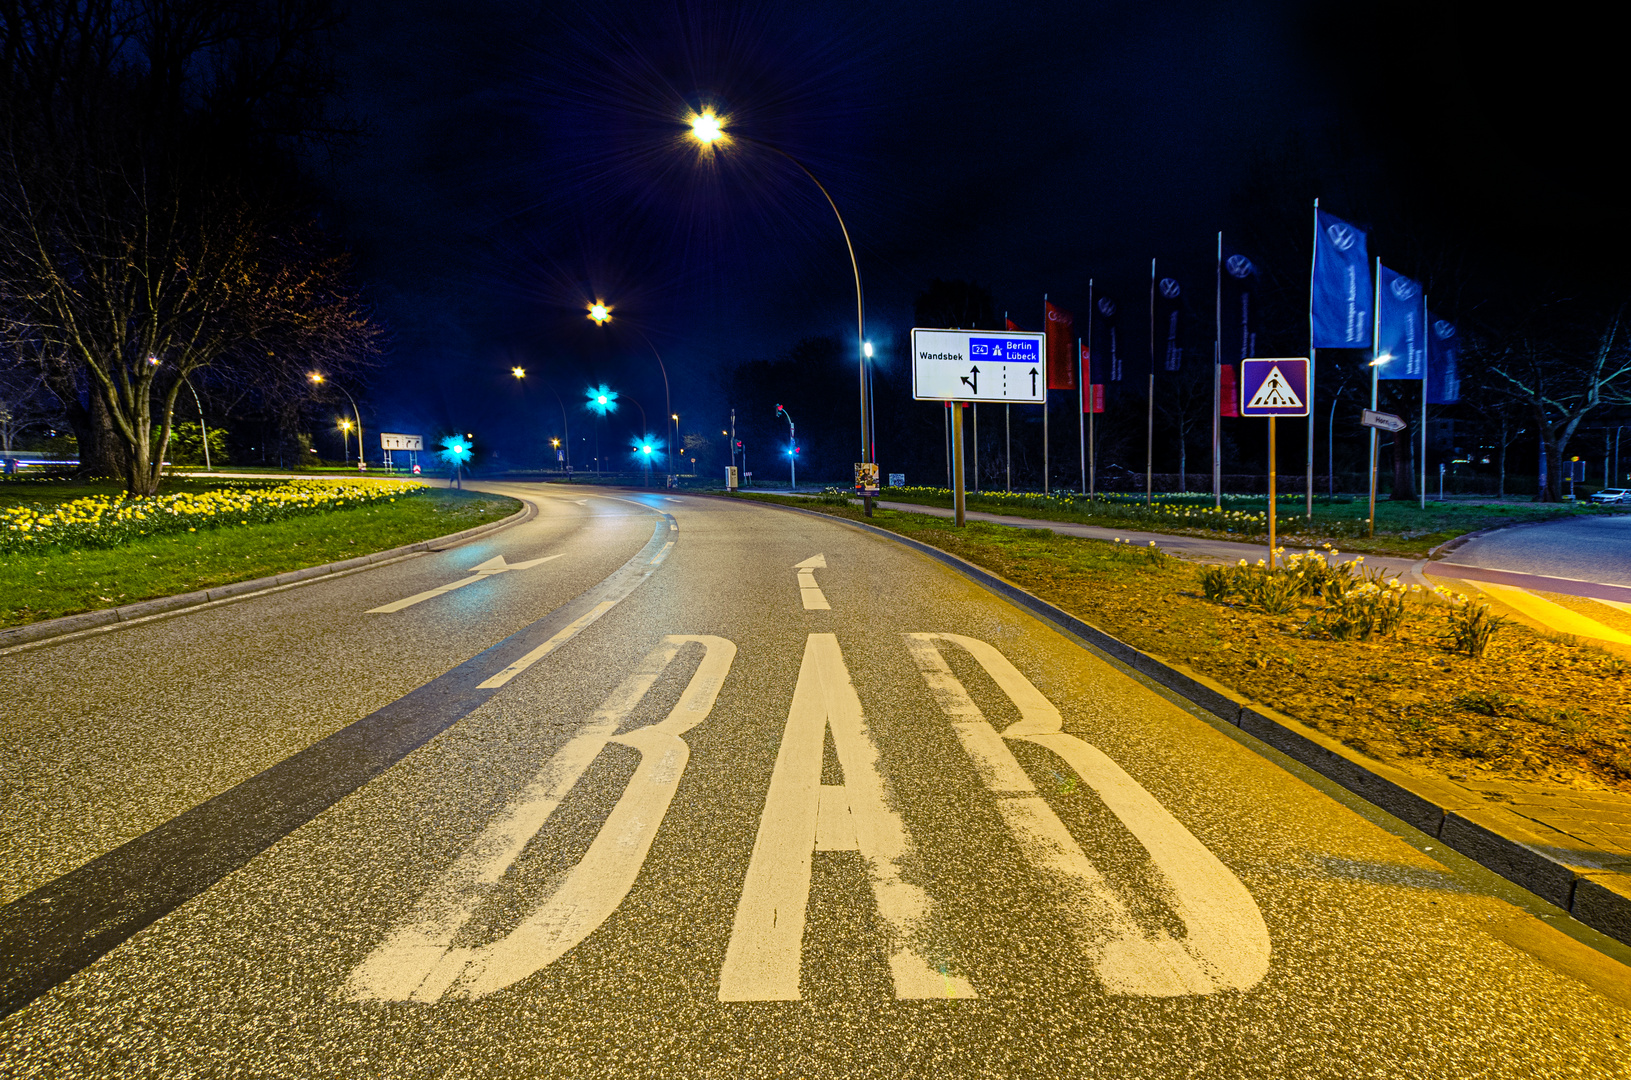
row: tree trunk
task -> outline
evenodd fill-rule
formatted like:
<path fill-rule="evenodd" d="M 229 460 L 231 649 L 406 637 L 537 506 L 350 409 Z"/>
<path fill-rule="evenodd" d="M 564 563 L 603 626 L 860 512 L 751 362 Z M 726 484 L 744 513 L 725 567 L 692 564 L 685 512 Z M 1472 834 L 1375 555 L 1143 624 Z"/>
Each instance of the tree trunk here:
<path fill-rule="evenodd" d="M 90 442 L 81 441 L 79 475 L 86 476 L 125 478 L 128 474 L 128 454 L 115 429 L 111 412 L 105 398 L 94 384 L 87 393 L 88 402 L 84 410 L 86 428 Z"/>

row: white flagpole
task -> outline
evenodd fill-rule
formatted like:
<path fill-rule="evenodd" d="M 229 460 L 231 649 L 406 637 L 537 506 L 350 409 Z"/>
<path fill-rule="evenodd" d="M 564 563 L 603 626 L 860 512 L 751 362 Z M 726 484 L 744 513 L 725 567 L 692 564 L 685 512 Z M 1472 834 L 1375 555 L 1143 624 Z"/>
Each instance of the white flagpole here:
<path fill-rule="evenodd" d="M 1150 295 L 1149 304 L 1149 365 L 1147 405 L 1146 498 L 1147 505 L 1153 505 L 1153 426 L 1155 371 L 1155 339 L 1154 335 L 1155 317 L 1155 302 L 1156 260 L 1152 257 L 1151 264 Z"/>
<path fill-rule="evenodd" d="M 1313 491 L 1316 414 L 1315 403 L 1315 349 L 1313 345 L 1313 310 L 1314 264 L 1317 260 L 1318 240 L 1318 196 L 1314 202 L 1314 248 L 1311 255 L 1310 296 L 1310 344 L 1308 374 L 1308 408 L 1306 491 L 1306 518 L 1312 522 L 1313 510 Z"/>
<path fill-rule="evenodd" d="M 1425 511 L 1427 472 L 1427 414 L 1428 410 L 1429 342 L 1429 333 L 1427 303 L 1427 294 L 1424 286 L 1421 293 L 1421 304 L 1422 318 L 1420 326 L 1420 336 L 1423 358 L 1421 443 L 1421 454 L 1420 471 L 1421 479 L 1420 508 Z"/>
<path fill-rule="evenodd" d="M 1372 379 L 1371 410 L 1376 411 L 1378 407 L 1379 377 L 1379 367 L 1377 355 L 1379 332 L 1380 262 L 1379 257 L 1375 261 L 1375 298 L 1373 302 Z M 1378 451 L 1378 429 L 1370 427 L 1370 442 L 1369 513 L 1368 535 L 1373 537 L 1377 486 Z"/>
<path fill-rule="evenodd" d="M 1049 461 L 1049 411 L 1047 379 L 1050 337 L 1048 333 L 1048 294 L 1044 294 L 1043 325 L 1044 329 L 1043 372 L 1044 391 L 1043 410 L 1043 431 L 1044 453 L 1042 484 L 1042 492 L 1045 496 L 1050 490 Z"/>
<path fill-rule="evenodd" d="M 1079 404 L 1084 409 L 1090 406 L 1091 398 L 1090 390 L 1085 380 L 1086 373 L 1082 357 L 1082 339 L 1078 336 L 1077 347 L 1078 379 L 1079 389 Z M 1079 441 L 1081 480 L 1081 493 L 1085 495 L 1087 490 L 1086 473 L 1087 464 L 1086 457 L 1086 442 L 1085 411 L 1079 413 Z M 1090 304 L 1091 302 L 1091 285 L 1090 287 Z"/>
<path fill-rule="evenodd" d="M 1012 488 L 1011 451 L 1011 405 L 1005 404 L 1005 490 L 1011 492 Z M 1007 332 L 1008 314 L 1005 309 L 1004 316 L 1005 323 L 1004 330 Z"/>
<path fill-rule="evenodd" d="M 1221 273 L 1222 231 L 1217 233 L 1217 251 L 1215 313 L 1215 332 L 1212 415 L 1212 458 L 1215 508 L 1221 509 L 1221 453 L 1220 430 L 1221 395 Z"/>
<path fill-rule="evenodd" d="M 1088 432 L 1087 439 L 1089 458 L 1087 486 L 1087 495 L 1092 499 L 1096 486 L 1096 466 L 1094 440 L 1094 418 L 1092 410 L 1095 404 L 1091 381 L 1091 367 L 1092 331 L 1094 308 L 1094 282 L 1090 278 L 1089 287 L 1088 328 L 1088 360 L 1085 373 L 1086 387 L 1088 395 L 1088 409 L 1087 418 Z"/>

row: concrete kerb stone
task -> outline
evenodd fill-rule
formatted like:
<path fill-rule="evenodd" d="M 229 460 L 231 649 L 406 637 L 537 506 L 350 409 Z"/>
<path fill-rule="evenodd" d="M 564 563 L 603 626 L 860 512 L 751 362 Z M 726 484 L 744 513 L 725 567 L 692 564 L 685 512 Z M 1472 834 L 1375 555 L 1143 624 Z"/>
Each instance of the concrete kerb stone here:
<path fill-rule="evenodd" d="M 1143 652 L 996 575 L 950 553 L 882 528 L 814 511 L 772 503 L 759 504 L 850 525 L 914 549 L 946 565 L 1148 677 L 1165 688 L 1317 772 L 1369 802 L 1569 913 L 1582 923 L 1631 945 L 1631 875 L 1602 870 L 1527 828 L 1521 818 L 1452 783 L 1407 773 L 1362 757 L 1339 742 L 1268 707 L 1256 703 L 1190 669 Z"/>
<path fill-rule="evenodd" d="M 503 519 L 436 538 L 327 564 L 193 592 L 152 599 L 118 607 L 56 618 L 0 631 L 0 651 L 12 646 L 36 643 L 117 623 L 136 621 L 281 587 L 307 582 L 431 551 L 440 551 L 530 520 L 539 512 L 535 504 L 523 498 L 521 509 Z"/>

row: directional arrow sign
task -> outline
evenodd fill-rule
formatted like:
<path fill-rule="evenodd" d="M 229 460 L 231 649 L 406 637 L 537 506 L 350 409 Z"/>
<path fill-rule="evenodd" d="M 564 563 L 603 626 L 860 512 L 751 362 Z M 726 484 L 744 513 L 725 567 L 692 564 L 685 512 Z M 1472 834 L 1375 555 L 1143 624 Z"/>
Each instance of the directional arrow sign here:
<path fill-rule="evenodd" d="M 916 328 L 912 332 L 914 399 L 963 402 L 1041 403 L 1045 400 L 1046 389 L 1038 386 L 1036 375 L 1043 358 L 1044 334 L 1008 331 L 950 330 Z M 1032 375 L 1027 385 L 1025 375 Z"/>
<path fill-rule="evenodd" d="M 1404 430 L 1407 426 L 1407 422 L 1402 418 L 1394 414 L 1388 414 L 1367 409 L 1362 411 L 1362 425 L 1392 432 Z"/>
<path fill-rule="evenodd" d="M 471 569 L 471 576 L 401 600 L 369 610 L 367 613 L 393 613 L 493 576 L 513 570 L 524 570 L 562 556 L 558 554 L 511 564 L 506 562 L 501 554 Z"/>

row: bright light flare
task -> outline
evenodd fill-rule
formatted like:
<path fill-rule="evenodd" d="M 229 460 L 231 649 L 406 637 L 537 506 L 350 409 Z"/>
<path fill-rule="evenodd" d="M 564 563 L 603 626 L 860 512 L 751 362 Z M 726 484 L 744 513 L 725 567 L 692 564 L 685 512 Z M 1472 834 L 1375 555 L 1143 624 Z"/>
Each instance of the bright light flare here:
<path fill-rule="evenodd" d="M 646 433 L 640 437 L 632 439 L 629 443 L 631 454 L 634 458 L 647 464 L 662 460 L 665 456 L 663 449 L 653 435 Z"/>
<path fill-rule="evenodd" d="M 462 439 L 456 435 L 445 436 L 441 441 L 442 450 L 438 453 L 442 459 L 450 464 L 457 465 L 469 461 L 473 455 L 473 448 L 467 439 Z"/>
<path fill-rule="evenodd" d="M 618 392 L 608 388 L 605 384 L 585 389 L 586 407 L 603 416 L 616 411 L 617 407 Z"/>
<path fill-rule="evenodd" d="M 598 300 L 588 307 L 588 318 L 600 325 L 604 325 L 611 317 L 612 307 Z"/>
<path fill-rule="evenodd" d="M 1392 354 L 1384 353 L 1375 358 L 1368 366 L 1377 367 L 1384 365 L 1393 359 Z"/>
<path fill-rule="evenodd" d="M 691 135 L 704 146 L 710 146 L 724 137 L 724 118 L 717 116 L 711 108 L 706 108 L 699 114 L 694 114 L 690 119 Z"/>
<path fill-rule="evenodd" d="M 518 379 L 522 379 L 525 377 L 526 373 L 524 368 L 520 366 L 514 366 L 511 370 L 512 376 Z"/>
<path fill-rule="evenodd" d="M 313 372 L 308 375 L 310 381 L 315 384 L 320 384 L 324 382 L 324 377 L 321 373 Z"/>

